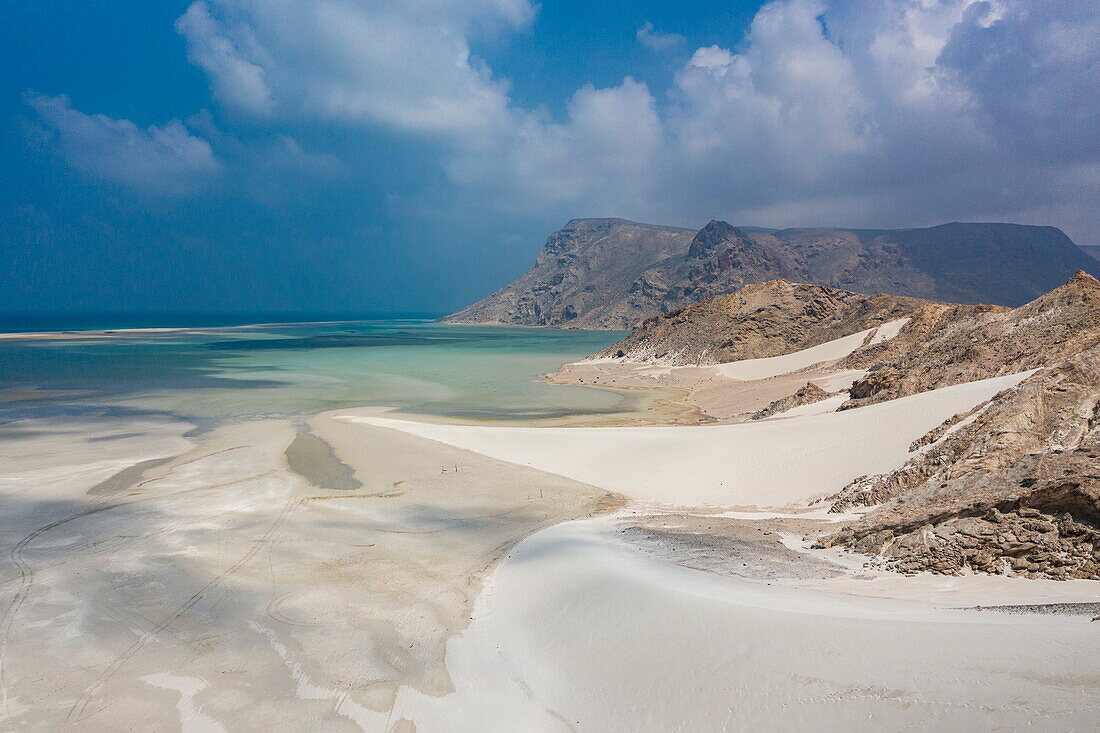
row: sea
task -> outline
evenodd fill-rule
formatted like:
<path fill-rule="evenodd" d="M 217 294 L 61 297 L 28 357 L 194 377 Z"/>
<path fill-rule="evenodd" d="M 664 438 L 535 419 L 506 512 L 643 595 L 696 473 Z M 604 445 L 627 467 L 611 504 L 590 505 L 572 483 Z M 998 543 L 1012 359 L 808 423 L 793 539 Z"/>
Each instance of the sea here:
<path fill-rule="evenodd" d="M 7 317 L 0 319 L 0 331 L 10 335 L 0 340 L 0 432 L 25 418 L 164 416 L 208 427 L 224 421 L 274 416 L 299 416 L 352 406 L 387 406 L 403 412 L 485 421 L 538 421 L 570 416 L 627 414 L 643 410 L 651 395 L 590 387 L 550 385 L 540 375 L 593 353 L 624 337 L 625 332 L 452 325 L 421 316 L 348 318 L 346 314 L 309 314 L 308 321 L 271 323 L 279 313 L 220 315 L 185 314 L 136 317 L 123 315 Z M 129 330 L 154 328 L 186 329 L 154 332 Z"/>

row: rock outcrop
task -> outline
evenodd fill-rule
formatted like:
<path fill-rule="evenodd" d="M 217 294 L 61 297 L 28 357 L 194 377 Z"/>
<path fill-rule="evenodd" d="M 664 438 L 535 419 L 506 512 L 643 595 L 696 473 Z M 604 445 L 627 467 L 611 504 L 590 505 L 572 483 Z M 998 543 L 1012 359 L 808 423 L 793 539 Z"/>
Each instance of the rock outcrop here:
<path fill-rule="evenodd" d="M 1056 228 L 1003 224 L 950 224 L 924 229 L 890 230 L 792 229 L 778 231 L 736 227 L 714 220 L 697 232 L 612 219 L 574 220 L 550 236 L 534 267 L 520 279 L 444 320 L 451 322 L 594 328 L 631 329 L 649 317 L 671 312 L 713 296 L 733 292 L 748 284 L 780 278 L 818 284 L 864 293 L 884 292 L 902 296 L 966 303 L 1018 305 L 1056 286 L 1078 269 L 1100 270 L 1100 266 Z"/>
<path fill-rule="evenodd" d="M 816 403 L 828 398 L 832 395 L 817 385 L 809 383 L 791 395 L 771 402 L 763 409 L 751 415 L 751 420 L 759 420 L 779 415 L 793 408 Z"/>
<path fill-rule="evenodd" d="M 854 525 L 825 539 L 824 545 L 841 545 L 875 556 L 877 565 L 905 572 L 928 570 L 953 575 L 968 570 L 1061 579 L 1100 578 L 1100 342 L 1053 367 L 1043 369 L 1014 388 L 1003 392 L 972 415 L 941 431 L 902 467 L 883 475 L 857 480 L 833 499 L 833 510 L 840 511 L 859 505 L 878 506 Z"/>
<path fill-rule="evenodd" d="M 932 389 L 1054 365 L 1089 348 L 1100 339 L 1100 281 L 1080 270 L 1064 285 L 1019 308 L 978 313 L 972 317 L 953 319 L 912 345 L 905 339 L 883 345 L 881 354 L 861 354 L 858 358 L 863 366 L 870 356 L 877 362 L 870 374 L 852 384 L 850 400 L 842 409 L 898 398 Z M 855 359 L 838 366 L 855 366 Z"/>
<path fill-rule="evenodd" d="M 811 347 L 900 319 L 910 319 L 897 336 L 909 342 L 959 319 L 1006 309 L 992 306 L 955 305 L 883 294 L 867 295 L 834 288 L 780 280 L 746 285 L 735 293 L 718 296 L 674 312 L 649 319 L 623 340 L 599 353 L 598 357 L 624 358 L 633 362 L 661 363 L 674 366 L 715 364 L 739 360 L 771 357 Z M 869 361 L 887 353 L 884 348 L 876 348 Z"/>

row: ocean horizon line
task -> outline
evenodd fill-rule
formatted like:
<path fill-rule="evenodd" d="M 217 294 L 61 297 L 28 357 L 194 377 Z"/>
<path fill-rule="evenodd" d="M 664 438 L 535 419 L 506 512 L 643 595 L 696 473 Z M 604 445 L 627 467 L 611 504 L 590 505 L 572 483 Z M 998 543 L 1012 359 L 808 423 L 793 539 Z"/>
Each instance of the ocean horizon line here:
<path fill-rule="evenodd" d="M 445 316 L 443 312 L 421 311 L 155 311 L 31 312 L 9 311 L 0 313 L 0 333 L 20 333 L 168 328 L 199 328 L 318 323 L 400 320 L 433 320 Z"/>

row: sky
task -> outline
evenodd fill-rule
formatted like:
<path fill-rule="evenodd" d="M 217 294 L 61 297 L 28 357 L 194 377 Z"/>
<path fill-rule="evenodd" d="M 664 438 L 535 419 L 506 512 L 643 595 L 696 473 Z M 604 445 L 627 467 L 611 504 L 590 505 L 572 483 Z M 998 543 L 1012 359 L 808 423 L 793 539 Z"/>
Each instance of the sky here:
<path fill-rule="evenodd" d="M 1100 2 L 1093 0 L 778 0 L 772 2 L 531 0 L 10 0 L 0 6 L 0 311 L 430 311 L 453 311 L 514 279 L 532 263 L 547 235 L 572 218 L 611 216 L 697 228 L 714 218 L 751 226 L 912 227 L 955 221 L 1003 221 L 1059 226 L 1079 244 L 1100 243 Z"/>

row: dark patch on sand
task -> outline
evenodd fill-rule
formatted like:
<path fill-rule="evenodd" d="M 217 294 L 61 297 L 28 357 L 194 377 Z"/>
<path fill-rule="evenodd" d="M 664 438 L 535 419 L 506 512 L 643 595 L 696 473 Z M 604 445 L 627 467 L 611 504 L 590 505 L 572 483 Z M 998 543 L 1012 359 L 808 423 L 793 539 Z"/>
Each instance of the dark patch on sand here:
<path fill-rule="evenodd" d="M 841 569 L 829 562 L 794 551 L 784 545 L 776 535 L 759 527 L 757 523 L 725 518 L 683 515 L 663 515 L 641 519 L 637 523 L 623 524 L 621 531 L 624 539 L 634 545 L 677 564 L 699 570 L 757 580 L 826 578 L 841 575 Z"/>
<path fill-rule="evenodd" d="M 88 442 L 101 442 L 126 439 L 141 436 L 143 433 L 130 432 L 132 433 L 122 433 L 110 435 L 92 437 L 88 438 Z"/>
<path fill-rule="evenodd" d="M 166 457 L 142 461 L 119 472 L 89 489 L 87 493 L 91 495 L 107 495 L 120 493 L 132 487 L 142 479 L 146 471 L 171 461 L 174 457 Z"/>
<path fill-rule="evenodd" d="M 351 491 L 361 489 L 363 484 L 354 476 L 353 469 L 339 459 L 330 444 L 303 428 L 298 433 L 291 445 L 284 451 L 289 468 L 319 488 L 340 491 Z"/>
<path fill-rule="evenodd" d="M 1100 602 L 1080 602 L 1076 603 L 1024 604 L 970 607 L 966 610 L 991 611 L 1014 614 L 1078 615 L 1087 616 L 1100 616 Z"/>

